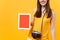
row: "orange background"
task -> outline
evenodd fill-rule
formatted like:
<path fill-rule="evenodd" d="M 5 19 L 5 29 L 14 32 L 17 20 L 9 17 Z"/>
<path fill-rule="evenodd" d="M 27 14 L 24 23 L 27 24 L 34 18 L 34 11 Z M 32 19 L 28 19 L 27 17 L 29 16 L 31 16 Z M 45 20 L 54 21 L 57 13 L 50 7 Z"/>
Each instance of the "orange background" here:
<path fill-rule="evenodd" d="M 28 36 L 29 30 L 19 30 L 18 27 L 18 14 L 21 13 L 31 13 L 31 16 L 34 12 L 34 8 L 36 8 L 36 6 L 37 0 L 0 0 L 0 40 L 26 40 L 27 36 Z M 56 12 L 56 24 L 55 22 L 56 26 L 55 24 L 56 34 L 56 40 L 60 40 L 60 0 L 50 0 L 50 5 L 52 9 Z"/>

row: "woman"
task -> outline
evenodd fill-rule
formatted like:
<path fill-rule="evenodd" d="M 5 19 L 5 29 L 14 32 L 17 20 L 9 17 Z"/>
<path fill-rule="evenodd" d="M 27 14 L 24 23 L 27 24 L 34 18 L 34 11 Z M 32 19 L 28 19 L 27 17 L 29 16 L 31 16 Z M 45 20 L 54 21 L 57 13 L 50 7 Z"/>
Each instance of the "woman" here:
<path fill-rule="evenodd" d="M 54 11 L 52 11 L 49 4 L 49 0 L 37 0 L 37 11 L 36 9 L 34 16 L 33 14 L 33 19 L 31 23 L 32 28 L 31 29 L 29 33 L 29 37 L 31 33 L 31 37 L 36 40 L 56 40 L 55 37 L 55 30 L 54 26 L 55 20 L 55 15 Z M 32 40 L 31 38 L 29 39 L 28 37 L 28 40 L 30 40 L 31 39 Z"/>

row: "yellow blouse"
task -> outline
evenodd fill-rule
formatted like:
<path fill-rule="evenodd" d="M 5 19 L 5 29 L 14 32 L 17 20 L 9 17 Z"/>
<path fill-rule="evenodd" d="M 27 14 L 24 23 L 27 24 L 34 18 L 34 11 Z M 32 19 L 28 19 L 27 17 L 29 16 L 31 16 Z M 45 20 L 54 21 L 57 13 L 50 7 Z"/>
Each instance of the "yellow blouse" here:
<path fill-rule="evenodd" d="M 32 30 L 34 30 L 42 33 L 42 37 L 41 40 L 52 40 L 50 29 L 50 25 L 51 17 L 49 18 L 47 18 L 47 14 L 45 14 L 45 17 L 44 14 L 42 12 L 42 16 L 40 18 L 34 17 L 35 21 L 34 19 L 34 25 Z M 42 20 L 42 18 L 43 19 L 43 23 Z M 43 17 L 44 16 L 44 19 Z"/>

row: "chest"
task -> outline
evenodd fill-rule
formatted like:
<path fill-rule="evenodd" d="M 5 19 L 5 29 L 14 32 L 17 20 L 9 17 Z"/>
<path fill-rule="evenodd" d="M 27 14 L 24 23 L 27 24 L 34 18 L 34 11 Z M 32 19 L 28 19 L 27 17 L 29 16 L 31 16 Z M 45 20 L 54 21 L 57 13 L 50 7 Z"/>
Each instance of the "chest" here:
<path fill-rule="evenodd" d="M 43 23 L 41 22 L 46 23 L 50 23 L 51 22 L 51 18 L 47 18 L 47 15 L 45 14 L 46 15 L 42 14 L 43 15 L 39 18 L 35 17 L 35 22 L 38 23 Z"/>

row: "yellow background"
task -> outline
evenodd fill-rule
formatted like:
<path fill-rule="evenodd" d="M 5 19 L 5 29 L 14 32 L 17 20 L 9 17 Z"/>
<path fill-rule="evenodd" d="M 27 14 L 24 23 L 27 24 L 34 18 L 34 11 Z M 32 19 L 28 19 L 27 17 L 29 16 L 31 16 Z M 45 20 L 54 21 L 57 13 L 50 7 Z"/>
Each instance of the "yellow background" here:
<path fill-rule="evenodd" d="M 29 30 L 18 30 L 18 13 L 29 13 L 33 14 L 34 13 L 34 9 L 36 6 L 37 1 L 36 3 L 36 1 L 38 0 L 0 0 L 0 40 L 26 40 L 27 36 L 28 36 Z M 50 0 L 50 4 L 52 9 L 55 11 L 56 15 L 56 24 L 55 22 L 56 26 L 55 24 L 56 34 L 56 40 L 60 40 L 60 0 Z"/>

